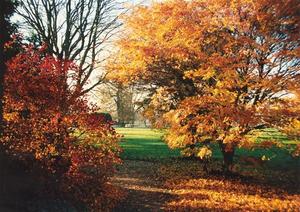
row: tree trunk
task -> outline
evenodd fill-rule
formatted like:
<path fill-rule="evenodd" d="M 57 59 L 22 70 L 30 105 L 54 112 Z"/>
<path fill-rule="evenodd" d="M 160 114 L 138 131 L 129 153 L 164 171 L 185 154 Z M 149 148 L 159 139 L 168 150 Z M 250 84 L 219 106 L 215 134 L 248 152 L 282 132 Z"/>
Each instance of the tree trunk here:
<path fill-rule="evenodd" d="M 234 155 L 235 151 L 235 147 L 228 147 L 228 144 L 224 144 L 223 142 L 219 142 L 219 146 L 221 150 L 223 157 L 223 171 L 226 173 L 230 173 L 232 172 L 233 164 Z"/>

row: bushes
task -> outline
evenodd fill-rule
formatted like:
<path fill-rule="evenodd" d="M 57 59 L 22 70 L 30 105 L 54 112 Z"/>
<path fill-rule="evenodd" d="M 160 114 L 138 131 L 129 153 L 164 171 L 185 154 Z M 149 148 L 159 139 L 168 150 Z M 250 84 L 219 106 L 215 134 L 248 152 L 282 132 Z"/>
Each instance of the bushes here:
<path fill-rule="evenodd" d="M 8 71 L 5 81 L 5 118 L 6 124 L 3 137 L 2 144 L 7 147 L 9 153 L 26 162 L 30 169 L 37 165 L 42 171 L 39 177 L 46 183 L 50 193 L 71 201 L 77 206 L 84 204 L 92 210 L 99 210 L 112 207 L 114 202 L 121 195 L 106 182 L 113 172 L 113 164 L 120 162 L 118 157 L 119 149 L 117 142 L 118 136 L 109 122 L 102 123 L 94 117 L 87 115 L 93 109 L 88 106 L 86 97 L 80 96 L 80 90 L 73 85 L 76 81 L 72 74 L 79 70 L 75 64 L 70 61 L 63 61 L 45 54 L 41 48 L 37 50 L 30 46 L 25 46 L 23 50 L 8 63 Z"/>

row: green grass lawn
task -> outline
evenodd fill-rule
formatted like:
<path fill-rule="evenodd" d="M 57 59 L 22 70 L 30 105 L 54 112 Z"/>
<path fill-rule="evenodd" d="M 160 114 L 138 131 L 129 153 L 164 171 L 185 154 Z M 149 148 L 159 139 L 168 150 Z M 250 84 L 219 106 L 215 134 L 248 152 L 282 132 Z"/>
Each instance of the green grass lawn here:
<path fill-rule="evenodd" d="M 162 141 L 163 131 L 159 131 L 150 129 L 140 128 L 116 128 L 118 133 L 124 136 L 120 144 L 123 149 L 121 156 L 122 159 L 137 160 L 156 160 L 180 157 L 180 150 L 175 150 L 169 149 L 167 145 Z M 297 167 L 299 164 L 299 159 L 293 159 L 290 155 L 287 148 L 282 148 L 260 149 L 251 150 L 240 148 L 236 150 L 236 155 L 245 155 L 259 157 L 265 156 L 272 159 L 266 164 L 271 167 L 277 169 L 277 168 L 282 170 L 291 168 L 292 167 Z M 258 142 L 264 140 L 276 140 L 286 145 L 293 145 L 293 141 L 290 141 L 286 136 L 274 129 L 263 129 L 261 134 L 258 139 Z M 218 159 L 222 159 L 222 155 L 218 147 L 216 146 L 213 152 L 213 158 Z"/>
<path fill-rule="evenodd" d="M 129 159 L 133 160 L 135 159 L 146 160 L 153 159 L 151 160 L 176 157 L 180 157 L 180 150 L 173 150 L 169 149 L 167 145 L 162 141 L 161 137 L 162 137 L 164 132 L 145 128 L 116 128 L 118 133 L 124 136 L 120 145 L 124 150 L 120 157 L 123 159 Z"/>

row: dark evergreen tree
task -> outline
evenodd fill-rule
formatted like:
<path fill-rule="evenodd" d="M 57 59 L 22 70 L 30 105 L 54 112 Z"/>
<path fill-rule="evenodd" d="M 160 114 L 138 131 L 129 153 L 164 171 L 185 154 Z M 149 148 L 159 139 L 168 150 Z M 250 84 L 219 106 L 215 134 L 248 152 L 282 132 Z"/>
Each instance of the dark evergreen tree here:
<path fill-rule="evenodd" d="M 6 42 L 10 40 L 10 36 L 13 32 L 15 28 L 14 27 L 10 22 L 10 18 L 14 12 L 17 2 L 13 0 L 1 0 L 0 3 L 0 55 L 0 133 L 2 133 L 3 123 L 3 87 L 4 77 L 6 69 L 5 63 L 8 59 L 8 55 L 4 53 L 4 47 Z"/>

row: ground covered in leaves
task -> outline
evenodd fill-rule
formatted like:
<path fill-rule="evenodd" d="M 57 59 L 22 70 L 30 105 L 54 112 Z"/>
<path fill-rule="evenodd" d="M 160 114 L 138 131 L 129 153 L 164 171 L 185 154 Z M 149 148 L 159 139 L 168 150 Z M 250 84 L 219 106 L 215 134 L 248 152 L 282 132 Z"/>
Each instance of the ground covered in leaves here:
<path fill-rule="evenodd" d="M 274 170 L 267 170 L 263 171 L 253 167 L 251 172 L 248 167 L 246 171 L 240 170 L 239 174 L 224 177 L 219 170 L 220 166 L 220 162 L 213 162 L 211 166 L 212 168 L 208 174 L 202 171 L 202 165 L 199 161 L 183 159 L 164 159 L 166 160 L 155 161 L 125 160 L 123 165 L 119 167 L 116 175 L 113 179 L 113 183 L 123 189 L 126 194 L 124 199 L 117 207 L 114 211 L 191 211 L 212 210 L 219 211 L 226 210 L 255 211 L 259 210 L 292 211 L 297 211 L 300 207 L 300 188 L 298 180 L 299 170 L 281 172 Z"/>

